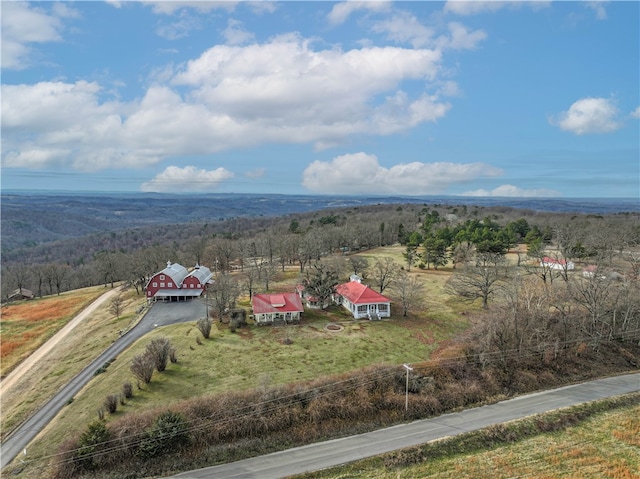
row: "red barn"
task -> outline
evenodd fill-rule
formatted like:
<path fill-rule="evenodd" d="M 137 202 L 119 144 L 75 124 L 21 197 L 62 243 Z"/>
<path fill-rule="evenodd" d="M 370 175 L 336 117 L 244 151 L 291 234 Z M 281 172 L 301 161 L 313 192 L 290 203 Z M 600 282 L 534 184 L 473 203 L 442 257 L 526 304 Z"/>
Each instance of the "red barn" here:
<path fill-rule="evenodd" d="M 152 276 L 145 287 L 148 302 L 160 300 L 165 301 L 179 301 L 201 296 L 205 290 L 208 284 L 212 283 L 212 274 L 208 267 L 196 265 L 190 273 L 184 266 L 176 263 L 167 262 L 167 267 L 161 271 Z"/>

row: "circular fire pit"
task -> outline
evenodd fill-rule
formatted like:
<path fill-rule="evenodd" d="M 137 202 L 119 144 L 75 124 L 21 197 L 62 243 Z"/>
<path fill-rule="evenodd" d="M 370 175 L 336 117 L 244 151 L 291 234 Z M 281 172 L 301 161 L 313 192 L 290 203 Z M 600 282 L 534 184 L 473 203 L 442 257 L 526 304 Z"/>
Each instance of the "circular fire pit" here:
<path fill-rule="evenodd" d="M 329 324 L 325 326 L 325 329 L 329 331 L 334 332 L 342 331 L 344 328 L 344 327 L 338 324 L 333 323 L 329 323 Z"/>

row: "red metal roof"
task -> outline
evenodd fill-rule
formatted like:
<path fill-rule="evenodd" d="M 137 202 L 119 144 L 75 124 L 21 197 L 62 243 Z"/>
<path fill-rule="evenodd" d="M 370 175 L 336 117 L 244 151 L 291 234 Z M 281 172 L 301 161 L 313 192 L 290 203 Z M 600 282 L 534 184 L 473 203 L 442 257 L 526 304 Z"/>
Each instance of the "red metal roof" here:
<path fill-rule="evenodd" d="M 553 258 L 544 256 L 542 263 L 543 262 L 545 264 L 553 264 L 566 265 L 566 260 Z"/>
<path fill-rule="evenodd" d="M 351 282 L 341 284 L 335 287 L 336 292 L 347 299 L 353 304 L 391 303 L 390 299 L 361 283 L 354 281 L 349 281 Z"/>
<path fill-rule="evenodd" d="M 279 294 L 255 294 L 252 298 L 252 306 L 254 314 L 260 314 L 278 312 L 303 312 L 304 310 L 300 297 L 297 293 L 281 293 Z"/>

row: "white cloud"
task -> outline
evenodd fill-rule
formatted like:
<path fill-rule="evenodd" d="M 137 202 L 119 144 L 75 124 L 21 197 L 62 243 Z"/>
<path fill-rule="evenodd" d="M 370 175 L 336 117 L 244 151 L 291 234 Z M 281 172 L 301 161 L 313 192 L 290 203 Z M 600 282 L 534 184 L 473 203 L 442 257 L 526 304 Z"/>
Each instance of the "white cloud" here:
<path fill-rule="evenodd" d="M 561 196 L 561 193 L 557 191 L 548 189 L 524 189 L 512 185 L 506 184 L 489 191 L 482 189 L 462 193 L 461 196 L 504 197 L 556 197 Z"/>
<path fill-rule="evenodd" d="M 412 13 L 404 11 L 398 11 L 387 19 L 376 22 L 372 28 L 374 32 L 386 34 L 387 38 L 398 43 L 410 43 L 414 48 L 433 47 L 440 49 L 475 49 L 480 41 L 484 40 L 487 36 L 485 32 L 481 30 L 470 31 L 463 25 L 457 22 L 452 22 L 448 24 L 449 33 L 435 38 L 435 29 L 424 26 Z"/>
<path fill-rule="evenodd" d="M 257 169 L 245 172 L 245 176 L 249 178 L 255 179 L 264 177 L 266 174 L 266 169 L 264 168 L 257 168 Z"/>
<path fill-rule="evenodd" d="M 223 35 L 228 45 L 240 45 L 248 43 L 254 39 L 254 34 L 245 30 L 242 26 L 242 22 L 229 18 L 227 28 L 223 31 Z"/>
<path fill-rule="evenodd" d="M 640 119 L 640 106 L 635 109 L 635 110 L 631 112 L 630 116 L 633 118 L 638 119 Z"/>
<path fill-rule="evenodd" d="M 42 8 L 34 7 L 25 2 L 9 1 L 2 1 L 1 28 L 1 54 L 2 68 L 20 70 L 28 67 L 31 61 L 31 57 L 34 53 L 33 44 L 62 41 L 62 33 L 65 27 L 61 19 L 78 17 L 77 11 L 66 5 L 53 4 L 50 13 Z"/>
<path fill-rule="evenodd" d="M 618 111 L 612 100 L 604 98 L 583 98 L 573 103 L 568 111 L 562 112 L 559 114 L 557 119 L 550 119 L 551 124 L 556 124 L 563 130 L 572 132 L 578 135 L 596 133 L 606 133 L 614 131 L 620 128 L 621 124 L 618 120 Z"/>
<path fill-rule="evenodd" d="M 210 170 L 198 169 L 193 166 L 185 166 L 183 169 L 175 166 L 169 166 L 162 172 L 155 176 L 152 180 L 141 185 L 141 191 L 148 192 L 182 193 L 199 192 L 208 192 L 215 191 L 222 182 L 234 177 L 233 173 L 221 167 L 214 170 Z"/>
<path fill-rule="evenodd" d="M 154 13 L 166 15 L 172 15 L 178 11 L 195 10 L 201 13 L 208 13 L 217 9 L 222 9 L 229 12 L 233 11 L 239 2 L 235 1 L 228 1 L 224 0 L 220 1 L 198 1 L 178 0 L 176 1 L 150 1 L 145 3 L 151 6 Z"/>
<path fill-rule="evenodd" d="M 388 39 L 400 43 L 408 43 L 417 48 L 423 47 L 431 44 L 434 33 L 433 29 L 427 27 L 420 23 L 414 15 L 405 11 L 399 11 L 387 19 L 376 22 L 372 27 L 374 32 L 379 33 L 386 33 Z"/>
<path fill-rule="evenodd" d="M 391 194 L 414 195 L 437 194 L 446 191 L 449 186 L 481 177 L 493 177 L 503 174 L 500 169 L 481 163 L 458 164 L 446 162 L 428 163 L 416 162 L 395 165 L 390 168 L 381 167 L 376 156 L 361 152 L 339 156 L 328 162 L 315 161 L 306 168 L 303 174 L 303 186 L 314 192 L 329 194 Z"/>
<path fill-rule="evenodd" d="M 592 9 L 596 14 L 596 18 L 599 20 L 603 20 L 607 19 L 607 13 L 605 7 L 607 1 L 587 1 L 584 5 L 588 8 Z"/>
<path fill-rule="evenodd" d="M 466 49 L 475 49 L 480 41 L 486 39 L 487 35 L 484 31 L 480 30 L 470 31 L 463 25 L 457 22 L 451 22 L 448 26 L 450 33 L 450 37 L 444 37 L 443 45 L 441 46 L 457 50 Z"/>
<path fill-rule="evenodd" d="M 527 5 L 533 9 L 539 9 L 547 6 L 552 2 L 545 0 L 525 1 L 519 0 L 511 1 L 489 0 L 484 1 L 480 0 L 465 1 L 459 0 L 448 0 L 443 8 L 445 12 L 461 15 L 473 15 L 488 12 L 494 12 L 506 8 L 519 8 Z"/>
<path fill-rule="evenodd" d="M 174 40 L 186 37 L 193 31 L 202 29 L 202 22 L 196 15 L 182 15 L 179 20 L 169 23 L 159 25 L 156 29 L 157 35 L 168 40 Z"/>
<path fill-rule="evenodd" d="M 433 122 L 444 116 L 451 106 L 438 95 L 426 93 L 429 88 L 437 91 L 440 84 L 441 54 L 435 50 L 374 47 L 343 51 L 336 48 L 314 51 L 308 41 L 294 34 L 276 38 L 268 43 L 243 46 L 216 45 L 177 71 L 172 66 L 153 73 L 155 82 L 141 98 L 125 103 L 108 99 L 100 84 L 85 82 L 44 82 L 31 85 L 2 85 L 3 108 L 1 112 L 3 129 L 2 160 L 4 166 L 34 168 L 44 167 L 47 162 L 88 170 L 116 167 L 148 166 L 170 157 L 210 154 L 234 148 L 273 143 L 309 143 L 320 149 L 341 144 L 354 135 L 389 135 L 405 131 L 425 122 Z M 413 82 L 421 91 L 410 94 L 400 88 L 405 82 Z"/>
<path fill-rule="evenodd" d="M 385 12 L 389 10 L 391 6 L 391 1 L 348 1 L 335 4 L 327 17 L 329 22 L 334 25 L 337 25 L 345 22 L 352 13 L 362 10 L 372 12 Z"/>

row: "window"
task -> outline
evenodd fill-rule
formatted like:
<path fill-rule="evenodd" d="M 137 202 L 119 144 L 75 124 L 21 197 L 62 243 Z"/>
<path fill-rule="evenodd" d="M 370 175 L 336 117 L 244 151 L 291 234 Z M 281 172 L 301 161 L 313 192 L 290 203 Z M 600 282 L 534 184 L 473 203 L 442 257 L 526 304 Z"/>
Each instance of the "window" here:
<path fill-rule="evenodd" d="M 157 282 L 153 282 L 152 285 L 152 287 L 157 287 Z"/>
<path fill-rule="evenodd" d="M 165 275 L 160 275 L 160 278 L 158 279 L 163 280 L 165 279 Z"/>
<path fill-rule="evenodd" d="M 367 305 L 361 305 L 357 307 L 357 310 L 359 313 L 363 313 L 367 312 Z"/>
<path fill-rule="evenodd" d="M 379 304 L 378 306 L 378 310 L 386 312 L 388 309 L 387 305 L 385 304 Z"/>
<path fill-rule="evenodd" d="M 173 287 L 173 283 L 172 282 L 168 282 L 168 287 Z"/>
<path fill-rule="evenodd" d="M 163 288 L 165 287 L 165 283 L 164 282 L 160 282 L 160 287 Z"/>
<path fill-rule="evenodd" d="M 194 284 L 192 282 L 190 285 L 190 288 L 194 288 Z"/>

